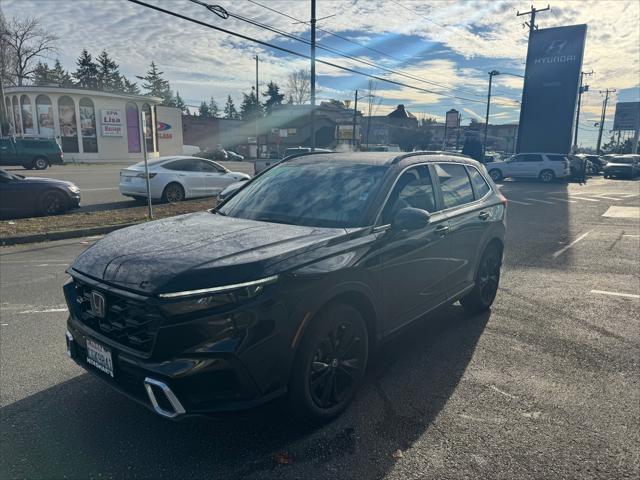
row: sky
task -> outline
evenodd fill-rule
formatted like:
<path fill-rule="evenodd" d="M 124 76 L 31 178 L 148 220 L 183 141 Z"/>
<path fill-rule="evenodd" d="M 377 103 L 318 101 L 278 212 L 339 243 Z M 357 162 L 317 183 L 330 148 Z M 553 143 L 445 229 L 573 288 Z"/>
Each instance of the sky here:
<path fill-rule="evenodd" d="M 491 1 L 317 0 L 318 44 L 408 76 L 385 71 L 319 48 L 318 58 L 363 72 L 425 89 L 420 90 L 376 80 L 373 114 L 386 114 L 401 103 L 419 118 L 426 116 L 442 121 L 447 110 L 454 108 L 460 111 L 465 125 L 473 118 L 484 121 L 489 70 L 524 75 L 528 31 L 521 25 L 527 17 L 516 17 L 516 11 L 529 11 L 532 1 L 495 0 Z M 104 48 L 119 63 L 121 71 L 130 78 L 144 74 L 152 59 L 189 105 L 196 105 L 212 96 L 222 108 L 229 94 L 239 106 L 244 91 L 248 93 L 255 82 L 255 55 L 259 56 L 260 90 L 271 80 L 284 87 L 289 74 L 296 69 L 309 69 L 309 60 L 248 41 L 122 0 L 0 0 L 5 17 L 37 15 L 45 29 L 59 36 L 58 50 L 49 60 L 59 59 L 68 70 L 75 70 L 75 61 L 84 47 L 96 57 Z M 605 140 L 609 135 L 616 101 L 640 101 L 640 2 L 636 0 L 551 0 L 551 10 L 539 13 L 536 22 L 540 28 L 586 23 L 588 27 L 583 70 L 595 72 L 586 81 L 591 88 L 583 97 L 578 145 L 594 146 L 602 105 L 601 89 L 617 89 L 610 100 L 605 127 Z M 310 1 L 306 0 L 255 0 L 272 10 L 246 0 L 206 0 L 239 15 L 309 40 Z M 168 10 L 307 55 L 310 46 L 233 18 L 223 19 L 189 0 L 144 0 Z M 317 66 L 318 100 L 352 100 L 356 89 L 361 97 L 369 92 L 369 78 L 321 64 Z M 518 122 L 522 78 L 502 75 L 495 77 L 490 123 Z"/>

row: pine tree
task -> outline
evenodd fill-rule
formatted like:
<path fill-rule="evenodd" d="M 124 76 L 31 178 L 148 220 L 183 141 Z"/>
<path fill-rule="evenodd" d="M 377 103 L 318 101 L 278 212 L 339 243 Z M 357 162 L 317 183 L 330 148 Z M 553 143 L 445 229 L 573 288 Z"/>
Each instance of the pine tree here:
<path fill-rule="evenodd" d="M 159 97 L 162 99 L 162 104 L 168 106 L 173 106 L 175 103 L 169 82 L 162 77 L 163 73 L 158 70 L 153 60 L 150 65 L 150 68 L 145 76 L 137 76 L 138 79 L 143 80 L 142 88 L 145 90 L 147 95 Z"/>
<path fill-rule="evenodd" d="M 261 94 L 266 98 L 264 105 L 264 110 L 267 115 L 271 113 L 275 107 L 282 105 L 285 95 L 286 94 L 280 93 L 280 87 L 272 81 L 267 85 L 267 91 Z"/>
<path fill-rule="evenodd" d="M 258 102 L 256 92 L 254 87 L 252 87 L 250 94 L 243 93 L 243 101 L 240 108 L 240 115 L 243 120 L 250 120 L 261 117 L 261 106 Z"/>
<path fill-rule="evenodd" d="M 134 95 L 139 95 L 140 91 L 138 86 L 136 82 L 129 81 L 126 77 L 122 76 L 123 84 L 123 93 Z"/>
<path fill-rule="evenodd" d="M 182 113 L 184 113 L 188 112 L 188 110 L 186 105 L 184 101 L 180 95 L 178 91 L 176 91 L 176 94 L 174 100 L 174 105 L 175 107 L 180 109 Z"/>
<path fill-rule="evenodd" d="M 199 116 L 206 118 L 210 118 L 210 113 L 208 104 L 206 102 L 202 101 L 199 108 Z"/>
<path fill-rule="evenodd" d="M 219 116 L 219 108 L 216 101 L 215 101 L 213 97 L 210 97 L 209 106 L 209 113 L 212 118 L 218 118 Z"/>
<path fill-rule="evenodd" d="M 97 59 L 98 75 L 98 89 L 106 91 L 118 91 L 118 89 L 122 87 L 122 82 L 119 71 L 119 65 L 112 59 L 109 56 L 105 50 L 103 50 Z"/>
<path fill-rule="evenodd" d="M 239 118 L 239 115 L 234 104 L 233 100 L 229 94 L 224 109 L 224 118 L 234 120 Z"/>
<path fill-rule="evenodd" d="M 49 68 L 47 64 L 42 62 L 38 62 L 33 74 L 33 79 L 34 85 L 39 86 L 43 86 L 50 85 L 55 83 L 52 77 L 52 72 Z"/>
<path fill-rule="evenodd" d="M 76 62 L 77 68 L 73 75 L 73 76 L 81 87 L 85 88 L 96 89 L 98 84 L 98 67 L 93 61 L 91 56 L 85 48 Z"/>
<path fill-rule="evenodd" d="M 52 82 L 56 85 L 62 87 L 69 87 L 73 86 L 73 82 L 70 74 L 64 69 L 62 65 L 57 58 L 53 69 L 49 70 Z"/>

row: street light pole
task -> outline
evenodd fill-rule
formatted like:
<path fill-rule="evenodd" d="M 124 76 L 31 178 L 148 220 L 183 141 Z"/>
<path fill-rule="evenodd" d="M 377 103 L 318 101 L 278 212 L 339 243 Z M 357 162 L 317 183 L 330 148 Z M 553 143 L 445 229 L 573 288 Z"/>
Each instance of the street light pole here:
<path fill-rule="evenodd" d="M 589 85 L 583 85 L 583 80 L 585 75 L 592 75 L 593 71 L 590 72 L 581 72 L 580 80 L 580 84 L 578 98 L 575 126 L 574 135 L 574 152 L 577 151 L 577 143 L 579 126 L 579 122 L 581 106 L 581 98 L 582 94 L 588 91 Z"/>
<path fill-rule="evenodd" d="M 256 158 L 260 158 L 259 151 L 259 129 L 258 124 L 260 112 L 259 91 L 259 58 L 257 54 L 255 57 L 255 85 L 256 97 L 255 122 L 256 144 Z"/>
<path fill-rule="evenodd" d="M 501 74 L 498 70 L 493 70 L 488 72 L 489 76 L 489 84 L 488 91 L 486 112 L 484 132 L 483 149 L 482 148 L 483 153 L 483 157 L 485 156 L 486 150 L 488 130 L 488 126 L 490 109 L 490 105 L 492 85 L 492 80 L 493 76 Z"/>
<path fill-rule="evenodd" d="M 315 151 L 316 144 L 315 131 L 315 116 L 316 94 L 316 70 L 315 66 L 316 52 L 316 0 L 311 0 L 311 70 L 310 74 L 311 78 L 310 92 L 311 100 L 311 112 L 310 116 L 311 130 L 311 152 Z"/>

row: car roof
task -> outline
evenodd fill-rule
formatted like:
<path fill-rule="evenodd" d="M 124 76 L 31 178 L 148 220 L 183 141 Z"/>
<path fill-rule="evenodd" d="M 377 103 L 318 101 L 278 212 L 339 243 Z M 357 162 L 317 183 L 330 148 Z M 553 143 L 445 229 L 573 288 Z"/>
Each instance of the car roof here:
<path fill-rule="evenodd" d="M 390 165 L 400 163 L 414 163 L 429 161 L 451 161 L 463 163 L 475 163 L 475 161 L 469 157 L 451 152 L 433 151 L 419 151 L 415 152 L 404 153 L 392 152 L 353 152 L 319 153 L 306 155 L 302 154 L 283 161 L 289 162 L 294 161 L 298 163 L 354 163 L 374 165 Z"/>

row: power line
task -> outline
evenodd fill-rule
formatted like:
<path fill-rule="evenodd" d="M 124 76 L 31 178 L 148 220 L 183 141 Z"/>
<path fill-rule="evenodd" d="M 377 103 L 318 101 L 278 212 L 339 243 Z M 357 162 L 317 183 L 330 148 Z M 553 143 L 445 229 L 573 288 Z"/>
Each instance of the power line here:
<path fill-rule="evenodd" d="M 392 69 L 351 55 L 342 51 L 316 43 L 317 48 L 366 65 L 381 70 L 397 75 L 441 88 L 482 97 L 485 95 L 474 91 L 440 83 L 421 78 L 414 75 Z M 294 35 L 271 26 L 225 10 L 226 14 L 231 17 L 270 31 L 291 39 L 310 45 L 311 42 L 301 37 Z M 506 100 L 519 104 L 520 102 L 509 97 L 505 97 Z M 189 0 L 200 5 L 207 5 L 199 0 Z M 297 20 L 290 15 L 282 14 L 289 18 Z M 216 4 L 211 7 L 217 7 Z M 253 0 L 248 0 L 254 3 Z"/>
<path fill-rule="evenodd" d="M 195 19 L 157 6 L 146 3 L 140 0 L 127 0 L 130 2 L 154 10 L 203 26 L 252 42 L 306 59 L 312 58 L 305 54 L 292 50 L 239 33 L 201 21 Z M 384 82 L 406 87 L 414 90 L 437 95 L 439 96 L 453 98 L 470 102 L 484 104 L 485 102 L 479 99 L 471 99 L 454 95 L 448 95 L 441 92 L 434 91 L 371 74 L 330 62 L 325 60 L 317 59 L 317 62 L 328 66 L 350 72 L 359 75 L 375 79 Z"/>

